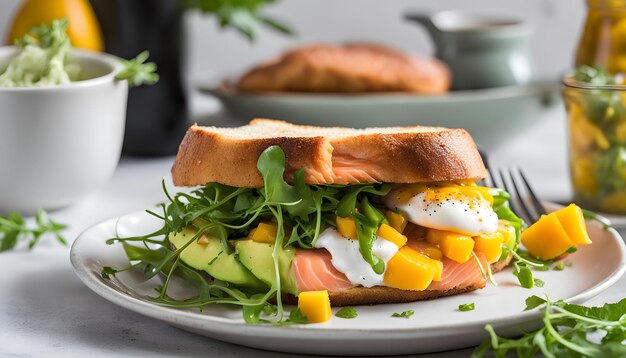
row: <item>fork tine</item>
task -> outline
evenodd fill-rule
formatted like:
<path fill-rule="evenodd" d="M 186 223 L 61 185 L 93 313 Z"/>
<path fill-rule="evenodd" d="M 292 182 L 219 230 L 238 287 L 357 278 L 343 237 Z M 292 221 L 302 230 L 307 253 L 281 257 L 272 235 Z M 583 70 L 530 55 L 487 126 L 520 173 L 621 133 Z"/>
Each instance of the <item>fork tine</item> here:
<path fill-rule="evenodd" d="M 481 181 L 483 186 L 491 187 L 495 187 L 495 184 L 493 180 L 493 175 L 491 171 L 488 158 L 486 153 L 481 149 L 479 149 L 479 153 L 486 169 L 488 175 Z"/>
<path fill-rule="evenodd" d="M 537 212 L 539 216 L 547 214 L 547 212 L 545 208 L 533 190 L 528 181 L 522 170 L 518 167 L 518 172 L 525 185 L 526 189 L 528 192 L 531 200 L 534 206 L 535 211 Z"/>
<path fill-rule="evenodd" d="M 521 206 L 525 208 L 521 203 L 521 199 L 520 195 L 517 190 L 513 191 L 511 186 L 507 184 L 507 180 L 505 178 L 503 170 L 500 170 L 499 173 L 502 186 L 511 196 L 509 201 L 509 205 L 512 211 L 526 221 L 529 221 L 530 217 L 529 217 L 527 211 L 525 216 L 517 202 L 519 202 Z"/>
<path fill-rule="evenodd" d="M 518 186 L 517 181 L 515 178 L 513 170 L 509 169 L 509 176 L 514 187 L 517 193 L 517 196 L 521 206 L 527 217 L 527 218 L 531 220 L 528 222 L 533 222 L 537 221 L 538 217 L 528 205 L 524 199 L 524 194 L 523 196 L 522 192 Z"/>

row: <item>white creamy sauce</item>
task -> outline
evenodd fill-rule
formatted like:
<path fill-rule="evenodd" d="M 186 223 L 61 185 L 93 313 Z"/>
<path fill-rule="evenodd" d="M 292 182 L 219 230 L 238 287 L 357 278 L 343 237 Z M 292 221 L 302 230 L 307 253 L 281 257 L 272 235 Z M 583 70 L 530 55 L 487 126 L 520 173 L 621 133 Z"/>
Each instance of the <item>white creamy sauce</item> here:
<path fill-rule="evenodd" d="M 363 258 L 359 248 L 359 242 L 342 236 L 338 231 L 333 228 L 328 228 L 321 233 L 315 244 L 315 248 L 323 248 L 329 251 L 332 257 L 331 261 L 334 267 L 339 271 L 345 274 L 353 284 L 368 287 L 379 286 L 384 285 L 383 280 L 384 274 L 376 274 L 370 265 Z M 398 247 L 393 243 L 387 240 L 378 237 L 373 246 L 373 253 L 385 263 L 385 269 L 387 266 L 387 262 L 398 252 Z"/>
<path fill-rule="evenodd" d="M 489 202 L 483 200 L 461 201 L 452 199 L 441 201 L 432 201 L 426 200 L 426 192 L 419 193 L 406 202 L 401 202 L 395 192 L 391 192 L 384 198 L 384 202 L 387 207 L 393 210 L 398 210 L 402 212 L 409 222 L 422 226 L 435 229 L 452 231 L 466 235 L 475 236 L 484 233 L 493 233 L 497 231 L 498 227 L 498 219 L 497 215 L 493 210 Z"/>

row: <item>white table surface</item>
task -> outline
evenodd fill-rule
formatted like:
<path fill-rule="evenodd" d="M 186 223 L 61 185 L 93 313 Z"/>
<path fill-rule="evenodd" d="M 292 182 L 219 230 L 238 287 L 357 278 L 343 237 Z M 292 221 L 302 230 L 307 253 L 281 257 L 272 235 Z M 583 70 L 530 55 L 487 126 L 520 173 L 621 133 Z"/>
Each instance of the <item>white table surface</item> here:
<path fill-rule="evenodd" d="M 32 356 L 59 357 L 79 356 L 84 357 L 139 356 L 161 357 L 169 356 L 272 357 L 288 355 L 245 348 L 188 333 L 156 320 L 144 317 L 116 306 L 101 298 L 84 286 L 74 274 L 69 259 L 69 247 L 63 247 L 49 238 L 30 252 L 23 250 L 0 254 L 0 356 L 28 357 Z M 50 213 L 55 220 L 69 224 L 66 234 L 70 242 L 84 229 L 102 220 L 146 208 L 162 200 L 160 180 L 168 175 L 174 157 L 154 159 L 123 158 L 112 180 L 102 188 L 70 207 Z M 559 105 L 547 113 L 542 123 L 519 135 L 516 139 L 489 153 L 495 164 L 521 167 L 525 169 L 540 195 L 548 200 L 567 200 L 570 188 L 567 178 L 564 113 Z M 590 302 L 594 304 L 618 300 L 626 296 L 626 278 Z M 437 357 L 467 357 L 471 349 L 430 355 Z"/>

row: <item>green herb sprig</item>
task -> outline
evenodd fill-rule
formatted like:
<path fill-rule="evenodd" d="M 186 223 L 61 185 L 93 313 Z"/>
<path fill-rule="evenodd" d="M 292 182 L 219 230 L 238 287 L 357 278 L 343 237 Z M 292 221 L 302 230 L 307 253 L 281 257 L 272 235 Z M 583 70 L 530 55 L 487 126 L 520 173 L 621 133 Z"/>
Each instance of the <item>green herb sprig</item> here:
<path fill-rule="evenodd" d="M 493 352 L 497 357 L 504 357 L 511 353 L 516 353 L 519 358 L 534 357 L 540 353 L 548 358 L 557 357 L 626 357 L 626 346 L 623 342 L 626 338 L 626 298 L 616 303 L 608 303 L 599 307 L 589 307 L 567 303 L 563 301 L 554 302 L 537 296 L 532 296 L 526 299 L 526 310 L 532 309 L 543 306 L 543 319 L 544 327 L 538 330 L 524 334 L 520 339 L 509 339 L 498 336 L 494 329 L 491 325 L 486 325 L 485 330 L 489 333 L 490 339 L 484 342 L 473 351 L 472 358 L 487 357 L 489 352 Z M 599 343 L 588 339 L 588 334 L 595 332 L 603 333 Z"/>
<path fill-rule="evenodd" d="M 391 317 L 398 318 L 404 318 L 408 319 L 412 316 L 414 315 L 414 310 L 408 310 L 398 313 L 397 312 L 392 314 Z"/>
<path fill-rule="evenodd" d="M 14 211 L 5 217 L 0 216 L 0 252 L 7 251 L 15 248 L 19 241 L 25 240 L 29 241 L 28 247 L 31 249 L 47 234 L 53 235 L 63 246 L 68 244 L 61 232 L 66 228 L 66 225 L 58 223 L 49 218 L 48 214 L 43 209 L 39 209 L 35 218 L 35 226 L 31 228 L 27 227 L 24 217 L 20 214 Z"/>
<path fill-rule="evenodd" d="M 351 319 L 355 318 L 359 315 L 358 314 L 357 310 L 353 307 L 347 306 L 348 307 L 343 307 L 336 312 L 335 315 L 337 317 L 347 319 Z"/>
<path fill-rule="evenodd" d="M 216 16 L 222 28 L 231 27 L 235 29 L 251 41 L 255 40 L 256 34 L 256 30 L 262 25 L 284 34 L 291 35 L 295 32 L 287 25 L 273 18 L 261 13 L 261 9 L 264 5 L 275 2 L 275 0 L 241 0 L 237 1 L 227 0 L 184 0 L 183 3 L 186 8 L 198 9 L 205 13 L 212 14 Z"/>
<path fill-rule="evenodd" d="M 468 303 L 466 304 L 461 304 L 458 306 L 458 310 L 461 312 L 473 311 L 475 308 L 475 304 L 473 303 Z"/>
<path fill-rule="evenodd" d="M 157 65 L 153 62 L 146 62 L 149 57 L 149 51 L 143 51 L 134 58 L 129 60 L 122 59 L 123 68 L 116 74 L 115 78 L 119 80 L 127 80 L 130 87 L 135 87 L 143 85 L 151 85 L 157 83 L 159 80 L 159 75 L 156 73 L 157 69 Z"/>

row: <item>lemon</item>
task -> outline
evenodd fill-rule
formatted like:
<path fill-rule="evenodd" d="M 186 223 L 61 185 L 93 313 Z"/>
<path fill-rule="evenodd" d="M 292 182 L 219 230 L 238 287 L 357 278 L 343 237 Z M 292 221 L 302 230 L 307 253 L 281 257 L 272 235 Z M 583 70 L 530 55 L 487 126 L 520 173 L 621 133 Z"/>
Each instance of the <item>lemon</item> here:
<path fill-rule="evenodd" d="M 51 22 L 56 19 L 65 18 L 69 19 L 69 26 L 67 33 L 73 46 L 80 48 L 97 51 L 103 51 L 103 41 L 100 27 L 94 12 L 88 0 L 26 0 L 18 12 L 10 29 L 9 36 L 7 40 L 8 44 L 13 44 L 15 38 L 20 38 L 30 31 L 32 27 Z"/>

